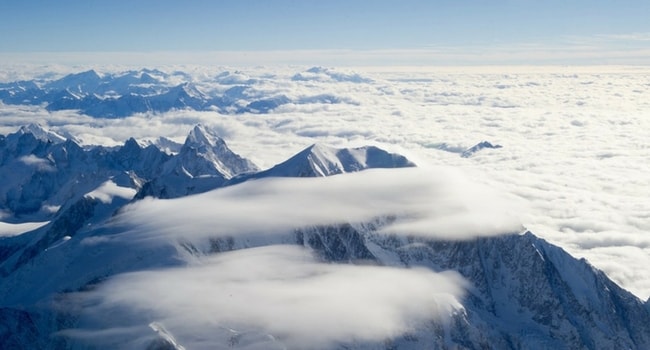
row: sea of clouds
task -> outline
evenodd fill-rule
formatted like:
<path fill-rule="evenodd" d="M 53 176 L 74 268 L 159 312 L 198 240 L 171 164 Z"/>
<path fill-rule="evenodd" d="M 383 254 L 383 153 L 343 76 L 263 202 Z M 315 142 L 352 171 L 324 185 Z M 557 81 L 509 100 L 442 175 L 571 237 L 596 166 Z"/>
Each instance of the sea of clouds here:
<path fill-rule="evenodd" d="M 328 179 L 313 190 L 300 191 L 308 182 L 273 182 L 271 187 L 238 187 L 197 197 L 206 203 L 230 201 L 230 209 L 215 217 L 203 216 L 200 209 L 191 219 L 208 230 L 218 218 L 235 228 L 240 219 L 255 227 L 242 213 L 247 206 L 260 216 L 259 225 L 282 226 L 277 217 L 319 221 L 319 213 L 305 204 L 321 200 L 324 210 L 362 218 L 417 203 L 427 202 L 432 212 L 449 209 L 439 203 L 452 203 L 452 208 L 463 208 L 449 216 L 421 215 L 419 220 L 397 223 L 393 229 L 418 232 L 453 232 L 459 238 L 509 229 L 519 224 L 578 257 L 583 257 L 642 300 L 650 296 L 650 97 L 650 69 L 630 67 L 498 67 L 456 68 L 407 67 L 362 67 L 353 69 L 327 69 L 312 75 L 305 72 L 308 67 L 261 67 L 241 68 L 235 73 L 227 67 L 160 67 L 165 70 L 183 69 L 192 75 L 200 89 L 219 91 L 238 83 L 252 81 L 252 88 L 263 96 L 284 95 L 294 97 L 328 94 L 342 98 L 343 104 L 286 104 L 267 114 L 226 115 L 213 112 L 180 111 L 112 120 L 91 118 L 72 111 L 48 112 L 41 107 L 0 105 L 0 134 L 14 132 L 20 125 L 37 122 L 63 134 L 73 135 L 84 144 L 118 145 L 130 137 L 144 140 L 165 136 L 180 142 L 196 123 L 215 128 L 233 150 L 266 169 L 316 142 L 341 147 L 375 144 L 406 155 L 424 169 L 418 172 L 399 172 L 403 180 L 394 187 L 381 171 L 369 182 L 352 177 L 345 186 Z M 143 233 L 173 227 L 174 214 L 164 201 L 136 203 L 130 222 L 138 222 Z M 78 67 L 51 66 L 3 69 L 0 76 L 4 82 L 17 77 L 57 76 L 82 70 Z M 119 277 L 119 285 L 137 289 L 150 279 L 164 288 L 173 282 L 176 272 L 166 275 L 145 272 Z M 261 259 L 270 265 L 269 256 L 282 256 L 277 262 L 289 261 L 304 252 L 275 247 L 259 250 L 251 259 Z M 279 206 L 269 213 L 257 207 L 282 197 L 305 201 L 293 211 Z M 483 149 L 467 159 L 460 156 L 462 151 L 484 140 L 504 146 L 498 149 Z M 205 282 L 203 288 L 214 289 L 217 282 L 238 290 L 246 287 L 231 281 L 228 276 L 215 276 L 215 280 Z M 102 304 L 147 305 L 142 295 L 132 295 L 122 301 L 103 299 Z M 201 263 L 208 266 L 241 262 L 243 252 Z M 440 292 L 458 297 L 458 283 L 439 277 L 448 282 Z M 217 82 L 212 78 L 229 69 L 233 82 Z M 265 295 L 269 303 L 282 303 L 285 293 Z M 264 323 L 256 326 L 271 332 L 285 333 L 283 320 L 271 331 Z M 404 329 L 398 323 L 377 326 L 392 333 Z M 198 267 L 186 277 L 200 279 L 204 267 Z M 328 276 L 327 268 L 315 264 L 313 273 Z M 168 305 L 177 305 L 187 294 L 177 293 Z M 365 213 L 355 201 L 377 205 Z M 352 267 L 338 279 L 360 274 Z M 170 318 L 174 310 L 157 309 L 163 317 Z M 118 71 L 125 68 L 106 66 L 103 72 Z M 352 197 L 344 187 L 358 189 Z M 306 79 L 290 79 L 300 72 Z M 262 312 L 259 322 L 268 322 Z M 162 219 L 157 222 L 148 219 L 155 216 Z M 332 339 L 323 333 L 323 342 Z M 429 203 L 426 196 L 438 198 Z M 170 320 L 183 324 L 185 319 Z M 369 334 L 379 330 L 369 327 Z"/>

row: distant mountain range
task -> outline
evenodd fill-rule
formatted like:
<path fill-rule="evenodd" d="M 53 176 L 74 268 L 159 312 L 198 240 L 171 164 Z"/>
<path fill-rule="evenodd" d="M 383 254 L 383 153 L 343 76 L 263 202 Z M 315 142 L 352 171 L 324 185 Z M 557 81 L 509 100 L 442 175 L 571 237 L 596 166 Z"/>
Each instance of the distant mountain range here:
<path fill-rule="evenodd" d="M 6 104 L 23 105 L 43 105 L 48 111 L 77 110 L 84 114 L 99 118 L 117 118 L 129 116 L 138 113 L 157 113 L 177 110 L 218 111 L 225 114 L 252 113 L 267 113 L 280 106 L 287 104 L 321 104 L 356 103 L 350 99 L 329 94 L 292 97 L 281 94 L 262 94 L 253 87 L 258 81 L 247 77 L 237 72 L 223 72 L 212 78 L 202 82 L 194 82 L 190 76 L 181 72 L 166 73 L 155 69 L 143 69 L 115 74 L 101 74 L 93 70 L 68 75 L 56 80 L 41 79 L 0 83 L 0 101 Z M 333 80 L 360 83 L 370 81 L 355 74 L 344 74 L 319 67 L 314 67 L 293 77 L 294 81 L 314 81 Z"/>
<path fill-rule="evenodd" d="M 88 290 L 119 273 L 178 265 L 178 251 L 195 256 L 207 256 L 263 244 L 294 244 L 311 250 L 325 262 L 348 264 L 356 263 L 425 268 L 434 271 L 455 271 L 469 282 L 466 297 L 445 323 L 423 322 L 407 333 L 374 342 L 363 341 L 343 344 L 338 348 L 358 349 L 650 349 L 650 302 L 643 302 L 617 285 L 583 259 L 575 259 L 563 250 L 527 232 L 460 241 L 378 234 L 393 219 L 389 215 L 370 222 L 346 222 L 343 217 L 340 224 L 303 227 L 260 243 L 251 242 L 236 236 L 212 239 L 204 246 L 173 240 L 161 246 L 148 247 L 136 242 L 112 241 L 109 237 L 138 227 L 124 228 L 115 223 L 125 205 L 146 197 L 177 198 L 270 177 L 323 177 L 380 168 L 415 167 L 414 163 L 403 156 L 374 147 L 336 149 L 322 145 L 313 145 L 268 170 L 261 170 L 250 161 L 234 153 L 215 132 L 201 125 L 193 127 L 182 146 L 162 138 L 155 144 L 143 145 L 133 138 L 118 147 L 84 147 L 39 125 L 28 125 L 0 139 L 0 207 L 7 222 L 45 221 L 44 226 L 21 234 L 0 238 L 0 349 L 46 348 L 53 349 L 88 348 L 56 332 L 77 327 L 81 310 L 65 307 L 65 295 Z M 184 344 L 173 341 L 174 328 L 163 330 L 150 326 L 145 335 L 151 340 L 141 349 L 181 349 Z M 84 89 L 110 89 L 102 86 L 105 79 L 89 71 L 80 81 L 69 77 L 56 82 L 67 89 L 75 83 L 77 93 Z M 260 344 L 235 342 L 230 338 L 218 346 L 234 348 L 284 348 L 282 335 L 273 335 Z M 157 72 L 141 72 L 137 81 L 152 81 Z M 96 243 L 91 246 L 85 244 L 89 239 Z"/>

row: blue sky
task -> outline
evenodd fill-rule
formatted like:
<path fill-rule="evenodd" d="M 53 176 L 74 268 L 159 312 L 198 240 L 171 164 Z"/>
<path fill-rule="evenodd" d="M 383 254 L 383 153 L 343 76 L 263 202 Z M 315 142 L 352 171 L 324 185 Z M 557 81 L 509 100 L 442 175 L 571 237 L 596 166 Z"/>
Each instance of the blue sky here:
<path fill-rule="evenodd" d="M 379 0 L 319 0 L 247 0 L 233 1 L 187 0 L 183 1 L 157 0 L 72 1 L 0 0 L 0 52 L 161 52 L 308 50 L 431 50 L 444 53 L 469 54 L 515 50 L 519 53 L 530 47 L 549 53 L 563 50 L 588 49 L 590 57 L 596 57 L 598 49 L 614 53 L 616 57 L 629 56 L 642 63 L 650 46 L 650 0 L 543 0 L 403 0 L 399 1 Z"/>

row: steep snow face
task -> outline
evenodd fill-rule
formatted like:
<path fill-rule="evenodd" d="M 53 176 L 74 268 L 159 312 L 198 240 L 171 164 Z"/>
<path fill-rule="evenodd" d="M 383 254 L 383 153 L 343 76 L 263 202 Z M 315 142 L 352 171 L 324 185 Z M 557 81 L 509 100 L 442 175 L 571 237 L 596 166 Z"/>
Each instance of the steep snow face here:
<path fill-rule="evenodd" d="M 179 153 L 180 157 L 185 157 L 190 154 L 195 157 L 204 159 L 214 169 L 201 168 L 201 164 L 197 162 L 183 162 L 183 166 L 188 172 L 194 176 L 209 174 L 210 175 L 220 175 L 227 179 L 231 178 L 238 174 L 257 171 L 259 169 L 251 162 L 241 157 L 230 150 L 227 146 L 223 139 L 218 136 L 214 131 L 208 129 L 201 125 L 196 125 L 189 134 L 184 144 Z"/>
<path fill-rule="evenodd" d="M 337 155 L 337 150 L 320 145 L 312 145 L 294 158 L 296 162 L 294 166 L 299 167 L 306 167 L 306 172 L 301 172 L 301 175 L 308 176 L 327 176 L 344 172 L 344 166 Z"/>
<path fill-rule="evenodd" d="M 182 147 L 182 144 L 176 142 L 168 138 L 164 137 L 159 137 L 152 140 L 144 140 L 146 146 L 153 145 L 165 153 L 169 155 L 174 155 L 179 153 Z"/>

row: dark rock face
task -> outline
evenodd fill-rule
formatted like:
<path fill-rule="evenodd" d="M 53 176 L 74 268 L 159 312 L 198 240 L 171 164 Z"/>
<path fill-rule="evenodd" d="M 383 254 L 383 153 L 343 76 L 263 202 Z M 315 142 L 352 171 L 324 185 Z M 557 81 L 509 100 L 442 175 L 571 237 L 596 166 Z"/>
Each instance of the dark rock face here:
<path fill-rule="evenodd" d="M 317 227 L 306 229 L 296 230 L 296 242 L 300 245 L 309 247 L 315 251 L 321 258 L 327 261 L 344 262 L 377 261 L 376 257 L 368 250 L 361 232 L 349 224 L 344 224 L 337 226 Z"/>
<path fill-rule="evenodd" d="M 23 348 L 28 344 L 37 347 L 45 345 L 42 334 L 40 334 L 37 324 L 34 319 L 36 316 L 32 313 L 25 311 L 4 307 L 0 309 L 0 348 L 5 349 L 19 349 Z"/>
<path fill-rule="evenodd" d="M 469 282 L 468 293 L 462 302 L 463 310 L 452 315 L 452 321 L 446 328 L 440 325 L 424 326 L 416 331 L 389 341 L 394 348 L 419 349 L 457 347 L 471 349 L 497 348 L 502 349 L 536 349 L 547 348 L 570 349 L 645 349 L 650 343 L 650 313 L 644 303 L 617 285 L 583 259 L 575 259 L 560 248 L 552 245 L 530 233 L 481 238 L 465 241 L 448 241 L 414 238 L 406 239 L 375 234 L 378 224 L 360 225 L 341 224 L 333 226 L 315 227 L 296 231 L 297 243 L 311 248 L 326 261 L 341 263 L 367 261 L 377 264 L 392 264 L 377 257 L 393 254 L 403 265 L 411 267 L 424 267 L 437 271 L 456 271 Z"/>
<path fill-rule="evenodd" d="M 426 266 L 438 271 L 451 270 L 457 271 L 472 284 L 464 304 L 470 328 L 475 332 L 483 326 L 489 325 L 494 330 L 498 331 L 497 339 L 512 348 L 534 348 L 587 349 L 621 348 L 642 349 L 650 344 L 650 315 L 637 298 L 619 287 L 602 273 L 583 260 L 577 260 L 558 247 L 552 245 L 528 232 L 523 235 L 509 235 L 458 242 L 430 241 L 424 245 L 408 246 L 400 250 L 400 257 L 408 266 Z M 480 348 L 480 344 L 472 343 L 468 348 Z"/>

